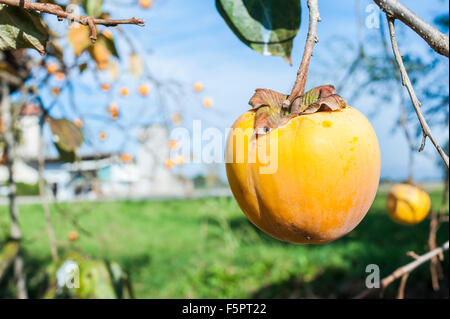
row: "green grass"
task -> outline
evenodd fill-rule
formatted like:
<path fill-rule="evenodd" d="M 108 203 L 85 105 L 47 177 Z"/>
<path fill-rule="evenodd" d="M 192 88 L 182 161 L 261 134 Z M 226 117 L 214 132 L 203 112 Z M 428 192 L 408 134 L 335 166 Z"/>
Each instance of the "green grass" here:
<path fill-rule="evenodd" d="M 347 236 L 332 243 L 320 246 L 302 246 L 280 242 L 266 235 L 254 227 L 241 212 L 233 198 L 214 198 L 191 200 L 136 202 L 71 203 L 52 207 L 53 224 L 58 241 L 68 243 L 66 234 L 75 227 L 62 215 L 62 211 L 76 219 L 89 234 L 81 232 L 79 242 L 64 250 L 76 249 L 93 257 L 116 261 L 130 273 L 136 297 L 149 298 L 186 298 L 306 297 L 343 298 L 352 297 L 364 288 L 366 264 L 379 264 L 382 277 L 388 275 L 399 266 L 412 260 L 405 253 L 412 250 L 419 254 L 426 252 L 429 222 L 425 221 L 418 226 L 408 227 L 395 224 L 387 216 L 385 209 L 385 194 L 379 194 L 368 214 L 357 228 Z M 20 207 L 21 220 L 24 237 L 24 251 L 31 297 L 41 297 L 43 287 L 39 287 L 38 280 L 44 266 L 51 261 L 42 208 L 38 205 L 25 205 Z M 428 265 L 424 265 L 410 276 L 405 297 L 448 297 L 448 253 L 444 265 L 445 276 L 439 292 L 432 292 Z M 7 206 L 0 208 L 0 243 L 9 235 L 9 221 Z M 12 297 L 12 284 L 7 279 L 0 283 L 0 297 Z M 438 244 L 448 239 L 448 224 L 444 224 L 438 234 Z M 438 207 L 441 195 L 439 191 L 432 194 L 433 205 Z M 385 293 L 389 297 L 395 296 L 397 283 Z"/>

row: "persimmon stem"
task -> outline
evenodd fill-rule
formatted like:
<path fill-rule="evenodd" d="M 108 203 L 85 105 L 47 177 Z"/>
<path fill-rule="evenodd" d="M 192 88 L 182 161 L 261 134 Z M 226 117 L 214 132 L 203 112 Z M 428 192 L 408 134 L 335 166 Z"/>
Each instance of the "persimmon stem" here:
<path fill-rule="evenodd" d="M 301 63 L 297 73 L 297 77 L 294 86 L 290 95 L 287 100 L 283 102 L 283 108 L 288 108 L 296 97 L 303 95 L 305 88 L 306 81 L 311 57 L 312 56 L 315 43 L 318 42 L 317 31 L 317 23 L 321 21 L 318 5 L 318 0 L 308 0 L 307 4 L 309 9 L 309 27 L 303 55 Z"/>

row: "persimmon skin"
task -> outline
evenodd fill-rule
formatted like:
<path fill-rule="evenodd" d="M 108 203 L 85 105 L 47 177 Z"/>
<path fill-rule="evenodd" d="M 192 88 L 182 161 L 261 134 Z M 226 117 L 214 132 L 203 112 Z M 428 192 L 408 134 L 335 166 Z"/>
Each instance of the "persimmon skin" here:
<path fill-rule="evenodd" d="M 300 244 L 323 244 L 338 239 L 353 230 L 365 216 L 373 202 L 378 188 L 380 173 L 380 151 L 377 137 L 369 121 L 357 110 L 348 106 L 342 110 L 302 115 L 292 119 L 285 125 L 255 139 L 246 135 L 246 148 L 238 147 L 235 128 L 250 129 L 254 127 L 255 111 L 248 111 L 236 120 L 228 137 L 226 148 L 226 172 L 231 189 L 240 207 L 253 224 L 271 236 L 282 241 Z M 258 160 L 252 162 L 248 160 L 262 144 L 278 146 L 277 170 L 270 174 L 264 174 L 262 169 L 272 163 L 265 164 Z M 238 156 L 244 156 L 245 162 L 237 162 Z"/>
<path fill-rule="evenodd" d="M 429 196 L 427 193 L 416 186 L 404 183 L 400 183 L 394 185 L 389 191 L 386 204 L 389 215 L 392 220 L 403 225 L 415 225 L 423 221 L 428 215 L 431 205 L 431 201 Z"/>

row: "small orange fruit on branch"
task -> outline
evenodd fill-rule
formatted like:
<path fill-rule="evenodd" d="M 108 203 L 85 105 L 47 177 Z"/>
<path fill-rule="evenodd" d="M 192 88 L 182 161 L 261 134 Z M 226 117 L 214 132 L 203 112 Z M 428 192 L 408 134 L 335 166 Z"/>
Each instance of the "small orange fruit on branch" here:
<path fill-rule="evenodd" d="M 209 97 L 205 97 L 203 100 L 203 105 L 208 108 L 212 106 L 213 104 L 213 99 Z"/>
<path fill-rule="evenodd" d="M 417 186 L 410 183 L 400 183 L 394 185 L 389 191 L 386 204 L 389 215 L 392 220 L 403 225 L 415 225 L 423 221 L 428 215 L 431 205 L 431 201 L 428 194 Z"/>
<path fill-rule="evenodd" d="M 107 92 L 109 92 L 111 87 L 110 86 L 109 84 L 105 83 L 101 85 L 101 87 L 102 91 Z"/>
<path fill-rule="evenodd" d="M 99 135 L 99 137 L 101 140 L 105 140 L 107 138 L 107 134 L 105 132 L 101 132 Z"/>
<path fill-rule="evenodd" d="M 125 97 L 129 95 L 129 91 L 127 87 L 125 87 L 125 86 L 120 89 L 120 94 Z"/>
<path fill-rule="evenodd" d="M 52 94 L 56 96 L 60 95 L 61 91 L 62 90 L 58 87 L 53 87 L 51 90 Z"/>
<path fill-rule="evenodd" d="M 132 162 L 133 158 L 129 153 L 125 153 L 121 155 L 121 159 L 124 163 L 128 163 Z"/>
<path fill-rule="evenodd" d="M 204 87 L 202 83 L 200 82 L 195 82 L 193 86 L 194 90 L 198 92 L 202 91 Z"/>
<path fill-rule="evenodd" d="M 139 4 L 142 8 L 146 9 L 150 8 L 152 4 L 152 0 L 139 0 Z"/>
<path fill-rule="evenodd" d="M 181 125 L 182 121 L 182 117 L 181 114 L 177 113 L 173 113 L 171 117 L 172 121 L 175 125 Z"/>
<path fill-rule="evenodd" d="M 74 124 L 80 128 L 83 127 L 83 123 L 81 119 L 75 119 L 74 122 Z"/>
<path fill-rule="evenodd" d="M 170 150 L 175 150 L 179 148 L 179 144 L 178 142 L 174 140 L 170 140 L 169 142 L 169 146 Z"/>
<path fill-rule="evenodd" d="M 165 164 L 166 168 L 170 169 L 175 165 L 173 161 L 169 159 L 168 158 L 165 162 Z"/>
<path fill-rule="evenodd" d="M 62 72 L 56 72 L 55 75 L 56 79 L 60 81 L 63 81 L 65 78 L 66 77 L 64 73 Z"/>
<path fill-rule="evenodd" d="M 118 110 L 113 110 L 115 111 L 111 111 L 111 117 L 114 121 L 115 120 L 119 117 L 119 113 Z"/>
<path fill-rule="evenodd" d="M 182 155 L 178 155 L 174 157 L 172 161 L 175 165 L 183 165 L 185 162 L 185 160 L 183 156 Z"/>
<path fill-rule="evenodd" d="M 114 102 L 111 102 L 108 107 L 108 111 L 111 112 L 117 112 L 119 107 L 118 108 L 118 104 Z"/>
<path fill-rule="evenodd" d="M 46 69 L 48 74 L 52 74 L 56 73 L 59 69 L 59 65 L 56 63 L 50 63 L 46 65 Z"/>
<path fill-rule="evenodd" d="M 138 93 L 143 96 L 147 96 L 149 94 L 150 90 L 150 86 L 147 84 L 144 84 L 140 85 L 138 89 Z"/>
<path fill-rule="evenodd" d="M 70 231 L 68 235 L 68 239 L 73 242 L 77 241 L 79 239 L 79 235 L 77 231 Z"/>
<path fill-rule="evenodd" d="M 376 135 L 370 123 L 362 113 L 346 104 L 345 100 L 336 94 L 333 86 L 329 85 L 313 89 L 296 98 L 286 111 L 282 106 L 288 95 L 265 89 L 258 89 L 249 102 L 253 109 L 242 114 L 233 125 L 228 136 L 225 153 L 227 177 L 233 194 L 242 210 L 252 223 L 273 237 L 283 241 L 301 244 L 321 244 L 333 241 L 345 235 L 354 229 L 364 217 L 372 204 L 378 188 L 380 172 L 380 150 Z"/>

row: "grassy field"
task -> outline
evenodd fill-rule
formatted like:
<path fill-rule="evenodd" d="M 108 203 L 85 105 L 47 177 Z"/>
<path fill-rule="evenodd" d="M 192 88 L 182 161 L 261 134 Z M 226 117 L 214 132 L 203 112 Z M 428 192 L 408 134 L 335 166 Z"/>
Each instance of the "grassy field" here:
<path fill-rule="evenodd" d="M 284 243 L 271 238 L 252 226 L 241 212 L 233 198 L 210 198 L 206 199 L 142 202 L 69 203 L 51 207 L 58 241 L 68 243 L 67 233 L 75 227 L 67 216 L 76 219 L 85 232 L 80 232 L 80 240 L 64 251 L 75 249 L 93 257 L 116 261 L 130 273 L 136 297 L 147 298 L 244 298 L 248 297 L 275 298 L 283 297 L 294 298 L 345 298 L 352 297 L 364 288 L 365 268 L 368 264 L 379 264 L 382 277 L 389 274 L 397 267 L 412 260 L 405 253 L 412 250 L 419 254 L 426 252 L 429 222 L 425 221 L 418 226 L 406 227 L 392 223 L 385 212 L 385 194 L 381 193 L 377 197 L 369 213 L 357 228 L 347 236 L 332 243 L 321 246 L 302 246 Z M 41 297 L 42 289 L 36 282 L 42 268 L 51 261 L 42 208 L 38 205 L 23 205 L 20 209 L 24 240 L 25 254 L 31 297 Z M 448 252 L 444 266 L 445 278 L 439 292 L 432 292 L 428 265 L 424 265 L 410 276 L 407 286 L 406 297 L 448 297 Z M 9 233 L 9 219 L 6 206 L 0 208 L 0 244 Z M 11 286 L 4 281 L 0 285 L 0 297 L 12 297 Z M 438 244 L 449 238 L 448 224 L 444 224 L 438 234 Z M 432 198 L 434 207 L 439 205 L 441 194 L 434 191 Z M 397 282 L 386 293 L 387 297 L 395 296 Z"/>

